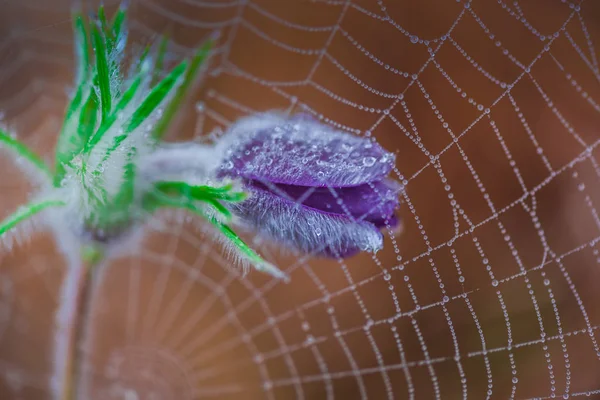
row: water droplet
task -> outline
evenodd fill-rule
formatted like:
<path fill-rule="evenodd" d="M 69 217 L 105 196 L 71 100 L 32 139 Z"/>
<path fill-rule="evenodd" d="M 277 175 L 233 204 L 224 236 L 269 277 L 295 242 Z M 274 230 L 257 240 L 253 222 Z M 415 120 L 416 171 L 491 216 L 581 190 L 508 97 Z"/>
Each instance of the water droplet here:
<path fill-rule="evenodd" d="M 410 38 L 411 43 L 415 44 L 418 43 L 419 39 L 418 36 L 414 35 L 413 34 Z"/>
<path fill-rule="evenodd" d="M 518 383 L 518 378 L 517 377 L 513 377 L 512 380 L 512 381 L 514 384 Z"/>
<path fill-rule="evenodd" d="M 319 236 L 322 234 L 322 230 L 321 229 L 317 227 L 316 229 L 315 227 L 315 233 L 318 237 Z"/>
<path fill-rule="evenodd" d="M 545 286 L 549 286 L 550 284 L 550 280 L 548 279 L 544 279 L 544 280 L 543 282 Z"/>
<path fill-rule="evenodd" d="M 233 162 L 231 161 L 229 161 L 225 163 L 224 166 L 225 169 L 230 170 L 233 168 Z"/>
<path fill-rule="evenodd" d="M 374 157 L 366 157 L 364 158 L 363 159 L 363 165 L 367 166 L 368 167 L 372 166 L 375 164 L 376 160 Z"/>
<path fill-rule="evenodd" d="M 497 287 L 499 283 L 498 281 L 494 279 L 492 282 L 492 286 Z"/>

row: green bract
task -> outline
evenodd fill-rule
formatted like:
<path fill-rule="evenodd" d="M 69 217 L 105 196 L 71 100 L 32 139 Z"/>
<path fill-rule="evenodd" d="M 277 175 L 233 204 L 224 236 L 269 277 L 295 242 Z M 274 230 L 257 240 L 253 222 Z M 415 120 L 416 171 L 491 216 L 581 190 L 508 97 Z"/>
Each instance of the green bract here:
<path fill-rule="evenodd" d="M 4 131 L 0 130 L 0 145 L 19 161 L 18 165 L 34 171 L 42 185 L 35 197 L 0 224 L 0 237 L 9 243 L 12 236 L 19 236 L 19 227 L 26 221 L 44 222 L 56 232 L 59 241 L 66 230 L 80 238 L 80 246 L 104 250 L 113 239 L 157 210 L 164 207 L 183 209 L 204 218 L 235 248 L 243 260 L 278 277 L 284 277 L 279 270 L 266 262 L 240 239 L 228 224 L 232 216 L 226 204 L 243 201 L 247 196 L 231 183 L 213 179 L 209 176 L 192 176 L 178 177 L 173 181 L 143 176 L 138 165 L 163 146 L 161 141 L 197 76 L 201 66 L 210 54 L 213 43 L 210 39 L 198 49 L 192 58 L 183 60 L 165 75 L 161 77 L 168 40 L 163 39 L 156 48 L 149 46 L 131 68 L 131 77 L 123 74 L 123 57 L 127 34 L 126 19 L 127 10 L 121 7 L 110 21 L 106 18 L 104 8 L 100 7 L 97 18 L 89 21 L 80 14 L 73 15 L 77 67 L 76 86 L 67 109 L 57 144 L 53 170 L 25 145 Z"/>

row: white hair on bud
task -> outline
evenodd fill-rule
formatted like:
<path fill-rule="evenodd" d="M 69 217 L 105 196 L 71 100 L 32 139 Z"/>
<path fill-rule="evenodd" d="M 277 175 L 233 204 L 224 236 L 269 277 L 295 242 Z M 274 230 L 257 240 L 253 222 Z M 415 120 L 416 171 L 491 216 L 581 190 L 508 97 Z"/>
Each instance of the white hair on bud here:
<path fill-rule="evenodd" d="M 285 113 L 272 111 L 270 112 L 260 113 L 244 117 L 232 124 L 223 136 L 221 136 L 217 145 L 223 151 L 233 146 L 235 142 L 256 132 L 269 129 L 272 129 L 285 123 L 289 118 Z"/>
<path fill-rule="evenodd" d="M 372 224 L 362 221 L 357 221 L 344 216 L 336 216 L 316 211 L 263 191 L 256 189 L 250 198 L 241 203 L 231 205 L 232 209 L 238 213 L 245 224 L 267 238 L 286 245 L 305 253 L 319 253 L 328 248 L 334 254 L 343 254 L 353 247 L 362 251 L 375 252 L 383 248 L 383 236 Z"/>

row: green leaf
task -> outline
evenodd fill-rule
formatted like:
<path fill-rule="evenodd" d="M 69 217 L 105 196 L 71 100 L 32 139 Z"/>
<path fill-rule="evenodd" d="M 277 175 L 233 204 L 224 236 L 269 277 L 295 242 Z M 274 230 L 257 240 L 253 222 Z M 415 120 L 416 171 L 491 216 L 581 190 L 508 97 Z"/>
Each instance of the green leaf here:
<path fill-rule="evenodd" d="M 108 23 L 106 17 L 105 10 L 103 5 L 100 5 L 99 9 L 98 10 L 98 19 L 104 35 L 107 40 L 108 41 L 114 39 L 112 36 L 113 32 L 111 28 L 109 28 Z"/>
<path fill-rule="evenodd" d="M 77 141 L 75 146 L 76 152 L 71 156 L 73 156 L 84 148 L 85 143 L 90 139 L 94 132 L 96 127 L 98 115 L 98 99 L 95 92 L 91 91 L 87 101 L 81 111 L 79 120 Z"/>
<path fill-rule="evenodd" d="M 90 65 L 89 42 L 87 33 L 85 23 L 81 14 L 76 14 L 74 17 L 74 33 L 75 49 L 77 61 L 77 81 L 79 86 L 88 81 L 90 72 Z"/>
<path fill-rule="evenodd" d="M 65 169 L 64 165 L 70 161 L 69 156 L 77 151 L 72 148 L 78 128 L 77 126 L 83 105 L 83 100 L 86 91 L 90 90 L 86 83 L 82 83 L 77 90 L 67 109 L 64 121 L 57 142 L 55 153 L 55 173 L 54 182 L 55 186 L 59 185 L 65 173 Z"/>
<path fill-rule="evenodd" d="M 285 280 L 289 280 L 288 276 L 282 271 L 275 266 L 266 261 L 251 248 L 227 225 L 219 221 L 214 218 L 208 217 L 209 222 L 219 230 L 254 266 L 258 270 L 267 273 L 277 278 Z"/>
<path fill-rule="evenodd" d="M 87 100 L 77 114 L 79 118 L 76 122 L 76 126 L 71 128 L 67 126 L 64 132 L 67 132 L 70 128 L 73 132 L 61 134 L 57 148 L 56 155 L 56 170 L 54 178 L 54 185 L 59 187 L 64 177 L 66 172 L 65 168 L 73 159 L 77 155 L 84 149 L 86 144 L 96 128 L 99 107 L 97 96 L 94 91 L 89 91 Z"/>
<path fill-rule="evenodd" d="M 135 179 L 136 167 L 133 163 L 129 162 L 125 167 L 123 174 L 123 182 L 120 189 L 115 198 L 114 203 L 123 208 L 128 207 L 132 203 L 134 199 Z M 131 160 L 135 155 L 137 151 L 137 148 L 132 148 L 131 152 L 128 155 L 128 159 Z"/>
<path fill-rule="evenodd" d="M 184 60 L 176 67 L 160 82 L 155 86 L 134 112 L 129 122 L 124 129 L 126 133 L 130 133 L 142 124 L 146 119 L 160 104 L 171 92 L 178 82 L 186 69 L 188 61 Z"/>
<path fill-rule="evenodd" d="M 98 84 L 100 92 L 101 108 L 102 118 L 103 124 L 111 113 L 112 105 L 112 97 L 110 85 L 110 74 L 108 62 L 108 57 L 105 38 L 99 29 L 97 25 L 93 25 L 92 30 L 92 41 L 96 55 L 96 68 Z"/>
<path fill-rule="evenodd" d="M 285 280 L 289 279 L 286 274 L 270 263 L 265 260 L 251 248 L 227 225 L 215 218 L 206 214 L 185 197 L 172 197 L 159 192 L 149 194 L 145 200 L 144 207 L 149 212 L 153 212 L 159 208 L 165 207 L 185 209 L 193 213 L 202 217 L 209 222 L 231 242 L 240 253 L 244 257 L 255 266 L 257 270 L 267 273 L 277 278 Z"/>
<path fill-rule="evenodd" d="M 160 42 L 158 49 L 154 66 L 153 71 L 153 77 L 151 82 L 151 86 L 155 85 L 158 80 L 159 80 L 161 72 L 164 66 L 164 60 L 167 48 L 168 42 L 168 37 L 165 35 L 163 35 Z"/>
<path fill-rule="evenodd" d="M 187 62 L 183 61 L 151 91 L 134 112 L 124 129 L 124 133 L 115 137 L 112 144 L 104 155 L 103 160 L 107 160 L 110 156 L 130 134 L 134 130 L 141 125 L 169 94 L 172 90 L 185 70 Z M 135 171 L 134 167 L 129 165 L 125 168 L 132 170 L 130 180 L 134 179 L 133 175 Z M 99 141 L 99 139 L 94 142 Z"/>
<path fill-rule="evenodd" d="M 84 152 L 88 153 L 90 149 L 98 143 L 106 132 L 118 118 L 118 114 L 124 110 L 135 96 L 142 83 L 142 75 L 141 73 L 136 76 L 127 90 L 123 94 L 119 100 L 110 116 L 102 124 L 98 130 L 90 139 L 86 145 Z"/>
<path fill-rule="evenodd" d="M 46 200 L 34 203 L 31 203 L 21 207 L 15 212 L 5 219 L 0 225 L 0 237 L 20 223 L 26 220 L 44 210 L 50 207 L 64 206 L 66 203 L 60 200 Z"/>
<path fill-rule="evenodd" d="M 21 157 L 25 159 L 41 172 L 46 175 L 52 180 L 53 176 L 49 168 L 43 160 L 23 143 L 15 138 L 11 137 L 8 133 L 1 129 L 0 130 L 0 147 L 4 147 L 18 157 Z"/>
<path fill-rule="evenodd" d="M 77 125 L 82 109 L 85 105 L 85 99 L 86 95 L 90 90 L 90 78 L 91 68 L 88 36 L 85 22 L 81 14 L 78 13 L 74 15 L 74 28 L 75 49 L 77 64 L 77 86 L 75 92 L 68 105 L 65 114 L 61 131 L 57 143 L 55 162 L 56 163 L 55 185 L 59 185 L 63 177 L 65 172 L 63 164 L 68 162 L 71 154 L 77 153 L 77 149 L 73 149 L 73 143 L 76 139 L 75 136 L 78 130 Z"/>
<path fill-rule="evenodd" d="M 127 7 L 122 5 L 117 12 L 113 17 L 112 24 L 112 28 L 114 36 L 118 40 L 124 32 L 125 28 L 126 19 L 127 13 Z"/>
<path fill-rule="evenodd" d="M 207 186 L 198 186 L 190 185 L 185 182 L 159 182 L 154 185 L 157 190 L 166 194 L 174 194 L 190 203 L 198 201 L 206 203 L 210 205 L 224 217 L 227 219 L 231 219 L 231 212 L 219 201 L 219 197 L 223 197 L 223 192 L 218 190 L 216 191 L 210 190 L 214 188 Z"/>
<path fill-rule="evenodd" d="M 208 56 L 214 44 L 213 40 L 207 40 L 195 54 L 187 70 L 182 83 L 179 86 L 173 98 L 167 106 L 162 117 L 158 122 L 154 130 L 153 135 L 155 139 L 160 140 L 165 134 L 178 110 L 179 110 L 182 102 L 185 98 L 196 77 L 200 67 Z"/>
<path fill-rule="evenodd" d="M 220 200 L 230 202 L 239 202 L 245 200 L 247 197 L 247 193 L 243 192 L 237 192 L 233 191 L 233 185 L 229 184 L 221 187 L 215 187 L 203 185 L 191 185 L 186 182 L 178 181 L 160 181 L 155 183 L 155 188 L 160 191 L 166 193 L 173 192 L 197 201 L 206 201 L 209 199 Z"/>
<path fill-rule="evenodd" d="M 110 76 L 114 77 L 116 76 L 121 77 L 120 68 L 120 63 L 123 57 L 123 50 L 125 46 L 127 36 L 126 25 L 125 26 L 126 7 L 120 7 L 110 23 L 107 20 L 104 7 L 100 6 L 98 14 L 98 18 L 100 23 L 105 40 L 107 51 Z"/>
<path fill-rule="evenodd" d="M 145 68 L 145 64 L 144 63 L 146 60 L 150 52 L 151 47 L 150 45 L 146 45 L 143 50 L 140 57 L 138 62 L 137 63 L 137 73 L 139 73 Z"/>

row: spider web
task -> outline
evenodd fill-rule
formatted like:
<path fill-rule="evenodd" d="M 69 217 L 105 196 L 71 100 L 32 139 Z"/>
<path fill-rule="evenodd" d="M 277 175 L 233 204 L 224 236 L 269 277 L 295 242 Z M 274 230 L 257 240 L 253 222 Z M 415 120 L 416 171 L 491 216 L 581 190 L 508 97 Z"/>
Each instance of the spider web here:
<path fill-rule="evenodd" d="M 95 283 L 92 316 L 85 328 L 81 397 L 99 399 L 266 398 L 270 399 L 397 398 L 537 398 L 600 397 L 600 308 L 598 302 L 600 219 L 596 206 L 600 200 L 598 153 L 600 117 L 600 67 L 598 61 L 600 3 L 592 1 L 408 1 L 141 0 L 132 2 L 132 37 L 139 44 L 169 31 L 173 61 L 190 52 L 211 30 L 223 32 L 205 82 L 190 103 L 172 139 L 211 138 L 242 115 L 264 110 L 306 111 L 337 128 L 376 140 L 398 156 L 394 176 L 405 185 L 399 216 L 403 219 L 402 231 L 386 232 L 385 249 L 377 254 L 332 261 L 286 255 L 255 242 L 258 250 L 292 277 L 289 285 L 254 272 L 241 280 L 212 241 L 197 231 L 195 223 L 182 217 L 152 233 L 141 250 L 102 267 Z M 10 1 L 3 2 L 0 54 L 0 108 L 24 140 L 45 155 L 56 133 L 72 74 L 69 1 Z M 0 272 L 0 392 L 3 398 L 51 397 L 53 321 L 48 315 L 59 307 L 64 266 L 42 238 L 1 258 Z M 2 175 L 2 209 L 5 214 L 23 198 L 15 172 Z"/>

